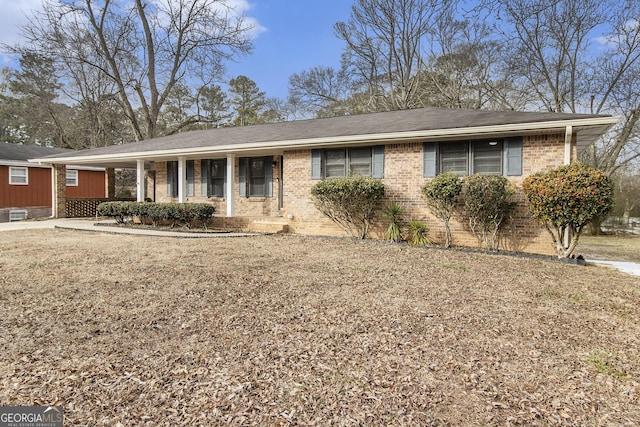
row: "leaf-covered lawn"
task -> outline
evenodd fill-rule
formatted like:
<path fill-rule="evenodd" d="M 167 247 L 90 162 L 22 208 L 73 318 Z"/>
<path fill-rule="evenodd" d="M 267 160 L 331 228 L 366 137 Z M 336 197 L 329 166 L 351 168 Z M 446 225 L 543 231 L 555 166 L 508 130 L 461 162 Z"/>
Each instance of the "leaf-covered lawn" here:
<path fill-rule="evenodd" d="M 585 255 L 589 259 L 636 262 L 640 263 L 640 236 L 628 236 L 603 235 L 599 236 L 582 236 L 577 248 L 577 252 Z"/>
<path fill-rule="evenodd" d="M 68 231 L 36 230 L 0 234 L 0 405 L 63 404 L 67 425 L 520 425 L 639 425 L 640 421 L 640 279 L 602 267 L 578 267 L 550 261 L 335 239 L 288 236 L 206 239 L 178 239 L 100 234 Z"/>

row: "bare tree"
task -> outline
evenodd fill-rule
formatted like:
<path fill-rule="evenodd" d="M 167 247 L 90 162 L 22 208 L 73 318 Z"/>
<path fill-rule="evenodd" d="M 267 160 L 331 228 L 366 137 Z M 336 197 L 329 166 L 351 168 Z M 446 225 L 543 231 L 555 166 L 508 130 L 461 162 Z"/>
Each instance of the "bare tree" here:
<path fill-rule="evenodd" d="M 640 4 L 635 0 L 488 0 L 483 3 L 500 17 L 502 37 L 511 49 L 510 73 L 523 94 L 529 94 L 528 108 L 543 108 L 549 111 L 602 114 L 614 114 L 621 117 L 621 123 L 588 151 L 588 161 L 610 174 L 627 163 L 639 157 L 640 81 L 637 77 L 640 70 Z"/>
<path fill-rule="evenodd" d="M 46 0 L 42 10 L 22 30 L 28 41 L 27 47 L 16 49 L 31 49 L 64 61 L 68 66 L 88 66 L 113 83 L 114 93 L 137 141 L 161 134 L 158 123 L 161 112 L 176 85 L 192 87 L 195 80 L 210 83 L 214 76 L 219 76 L 224 60 L 251 51 L 250 28 L 241 15 L 235 14 L 224 0 L 159 0 L 155 2 L 142 0 L 128 2 L 113 0 L 97 3 L 87 0 L 72 2 L 60 0 Z M 200 118 L 189 115 L 161 133 L 173 133 L 200 120 Z"/>
<path fill-rule="evenodd" d="M 485 22 L 485 18 L 450 8 L 441 12 L 435 20 L 434 31 L 434 41 L 429 47 L 428 61 L 422 76 L 420 93 L 422 104 L 447 108 L 494 109 L 514 109 L 521 105 L 517 97 L 513 96 L 509 79 L 503 72 L 504 54 L 501 43 L 493 38 L 491 29 Z"/>
<path fill-rule="evenodd" d="M 451 0 L 440 1 L 432 0 L 356 0 L 348 22 L 338 22 L 334 27 L 337 37 L 345 41 L 346 45 L 343 55 L 343 64 L 350 73 L 362 82 L 368 93 L 372 109 L 379 110 L 409 109 L 418 106 L 419 72 L 424 68 L 423 47 L 430 42 L 429 37 L 432 33 L 436 17 L 445 10 L 455 6 L 455 1 Z"/>
<path fill-rule="evenodd" d="M 345 101 L 351 94 L 351 84 L 345 72 L 343 71 L 337 71 L 331 67 L 317 66 L 299 73 L 295 73 L 289 77 L 289 99 L 294 104 L 315 116 L 334 116 L 348 113 L 345 109 Z"/>
<path fill-rule="evenodd" d="M 615 209 L 622 217 L 622 221 L 625 226 L 629 225 L 631 213 L 640 205 L 640 173 L 636 164 L 635 168 L 628 165 L 625 169 L 619 169 L 614 177 L 615 187 L 615 199 L 616 197 Z"/>

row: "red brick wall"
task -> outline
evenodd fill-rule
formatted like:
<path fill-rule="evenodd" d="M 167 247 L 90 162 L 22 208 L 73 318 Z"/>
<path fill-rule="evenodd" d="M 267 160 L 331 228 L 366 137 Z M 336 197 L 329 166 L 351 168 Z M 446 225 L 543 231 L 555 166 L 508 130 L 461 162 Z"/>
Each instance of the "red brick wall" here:
<path fill-rule="evenodd" d="M 235 217 L 273 217 L 282 216 L 289 219 L 289 230 L 293 233 L 342 236 L 344 232 L 315 208 L 310 198 L 311 187 L 319 181 L 311 179 L 311 150 L 292 150 L 284 152 L 283 211 L 278 210 L 278 165 L 274 165 L 274 196 L 270 198 L 242 198 L 237 195 L 238 171 L 238 161 L 236 157 L 235 188 Z M 530 219 L 528 210 L 524 205 L 524 197 L 521 187 L 524 178 L 533 173 L 561 165 L 564 160 L 564 134 L 545 135 L 541 134 L 523 138 L 523 176 L 509 177 L 516 190 L 515 198 L 519 203 L 511 222 L 504 230 L 501 249 L 553 254 L 554 250 L 549 237 L 539 225 Z M 427 180 L 423 175 L 422 143 L 386 144 L 384 162 L 384 179 L 386 194 L 381 206 L 395 201 L 407 210 L 406 221 L 417 219 L 426 222 L 431 229 L 430 236 L 437 242 L 444 241 L 444 230 L 439 220 L 432 216 L 421 194 L 421 188 Z M 190 202 L 208 202 L 216 206 L 216 217 L 226 216 L 226 199 L 200 197 L 200 161 L 195 161 L 195 196 L 186 198 Z M 454 219 L 451 224 L 455 245 L 476 247 L 480 245 L 476 238 L 466 230 L 465 225 Z M 166 163 L 157 163 L 155 199 L 160 202 L 178 201 L 166 196 Z M 371 237 L 381 238 L 384 226 L 380 220 Z M 229 224 L 244 224 L 244 218 L 241 222 L 229 220 Z"/>
<path fill-rule="evenodd" d="M 273 197 L 248 198 L 239 196 L 238 191 L 239 174 L 238 157 L 235 160 L 235 192 L 234 196 L 235 204 L 235 215 L 241 217 L 251 216 L 260 217 L 275 217 L 281 215 L 278 206 L 279 188 L 278 184 L 279 174 L 279 163 L 276 163 L 273 167 Z M 187 202 L 202 203 L 212 203 L 216 208 L 216 216 L 226 216 L 226 198 L 222 198 L 201 196 L 201 161 L 197 160 L 194 163 L 194 173 L 195 189 L 194 196 L 187 197 Z M 156 165 L 156 189 L 155 200 L 158 202 L 177 202 L 177 198 L 168 197 L 166 192 L 167 188 L 166 163 L 159 161 Z M 278 157 L 274 155 L 274 161 L 279 162 Z"/>
<path fill-rule="evenodd" d="M 501 249 L 553 254 L 554 250 L 548 235 L 539 224 L 530 219 L 528 210 L 524 205 L 524 196 L 521 187 L 524 178 L 533 173 L 561 165 L 564 159 L 564 134 L 531 136 L 523 138 L 523 176 L 509 177 L 516 190 L 515 198 L 519 203 L 512 222 L 505 228 L 501 245 Z M 444 229 L 439 220 L 432 216 L 421 194 L 420 189 L 428 179 L 423 178 L 422 143 L 406 143 L 385 145 L 384 183 L 386 192 L 382 205 L 397 201 L 406 211 L 406 221 L 415 219 L 425 221 L 431 229 L 430 235 L 436 241 L 444 241 Z M 293 232 L 304 234 L 331 235 L 344 235 L 343 231 L 317 211 L 309 197 L 311 187 L 318 181 L 310 178 L 310 150 L 285 151 L 284 202 L 286 216 L 290 216 L 289 229 Z M 464 224 L 457 220 L 453 220 L 451 226 L 455 245 L 459 245 L 475 247 L 480 245 L 476 238 L 466 230 Z M 381 238 L 384 225 L 380 223 L 373 231 L 373 237 Z"/>

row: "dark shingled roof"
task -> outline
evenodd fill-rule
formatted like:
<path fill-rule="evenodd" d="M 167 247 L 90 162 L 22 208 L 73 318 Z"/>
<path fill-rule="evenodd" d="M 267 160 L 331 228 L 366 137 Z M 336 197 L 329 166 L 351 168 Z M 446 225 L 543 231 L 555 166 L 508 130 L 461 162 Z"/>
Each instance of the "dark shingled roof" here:
<path fill-rule="evenodd" d="M 59 154 L 69 155 L 69 154 L 74 152 L 74 150 L 44 147 L 35 145 L 24 145 L 0 142 L 0 160 L 17 161 L 26 161 L 33 158 L 42 157 Z"/>
<path fill-rule="evenodd" d="M 227 145 L 268 142 L 280 142 L 307 139 L 403 132 L 421 131 L 502 125 L 604 117 L 599 115 L 504 111 L 462 110 L 424 108 L 418 109 L 345 116 L 239 127 L 229 127 L 197 131 L 192 131 L 126 144 L 79 151 L 50 157 L 77 157 L 93 155 L 113 155 L 140 152 L 151 152 L 176 149 L 189 149 Z"/>

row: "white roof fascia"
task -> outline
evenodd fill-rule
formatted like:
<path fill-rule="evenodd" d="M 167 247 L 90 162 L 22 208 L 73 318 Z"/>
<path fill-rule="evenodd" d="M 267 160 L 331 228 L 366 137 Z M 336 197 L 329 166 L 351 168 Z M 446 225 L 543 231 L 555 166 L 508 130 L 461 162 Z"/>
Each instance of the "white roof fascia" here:
<path fill-rule="evenodd" d="M 37 164 L 31 163 L 28 161 L 5 160 L 0 160 L 0 165 L 7 166 L 21 167 L 40 168 L 51 168 L 51 166 L 47 164 Z"/>
<path fill-rule="evenodd" d="M 43 168 L 48 169 L 52 168 L 51 164 L 47 164 L 43 162 L 34 163 L 30 158 L 28 161 L 20 161 L 0 160 L 0 165 L 9 166 L 21 167 L 36 168 Z M 101 167 L 91 166 L 67 165 L 66 168 L 70 170 L 98 171 L 105 171 L 105 168 Z"/>
<path fill-rule="evenodd" d="M 340 146 L 354 144 L 367 144 L 403 142 L 415 140 L 450 139 L 458 137 L 488 137 L 521 132 L 557 131 L 564 133 L 567 126 L 571 126 L 575 129 L 587 127 L 602 126 L 611 127 L 619 120 L 614 117 L 596 117 L 591 118 L 525 123 L 442 129 L 338 136 L 278 141 L 266 141 L 250 143 L 213 146 L 204 146 L 185 149 L 178 149 L 111 154 L 91 155 L 80 157 L 60 157 L 53 159 L 30 159 L 29 162 L 50 163 L 70 163 L 81 164 L 86 162 L 117 161 L 143 159 L 174 158 L 178 156 L 195 157 L 201 155 L 209 155 L 217 153 L 239 153 L 260 150 L 279 150 L 307 148 L 326 146 Z"/>
<path fill-rule="evenodd" d="M 67 165 L 65 169 L 72 170 L 94 171 L 100 172 L 104 172 L 106 168 L 102 167 L 88 166 L 70 165 Z"/>

